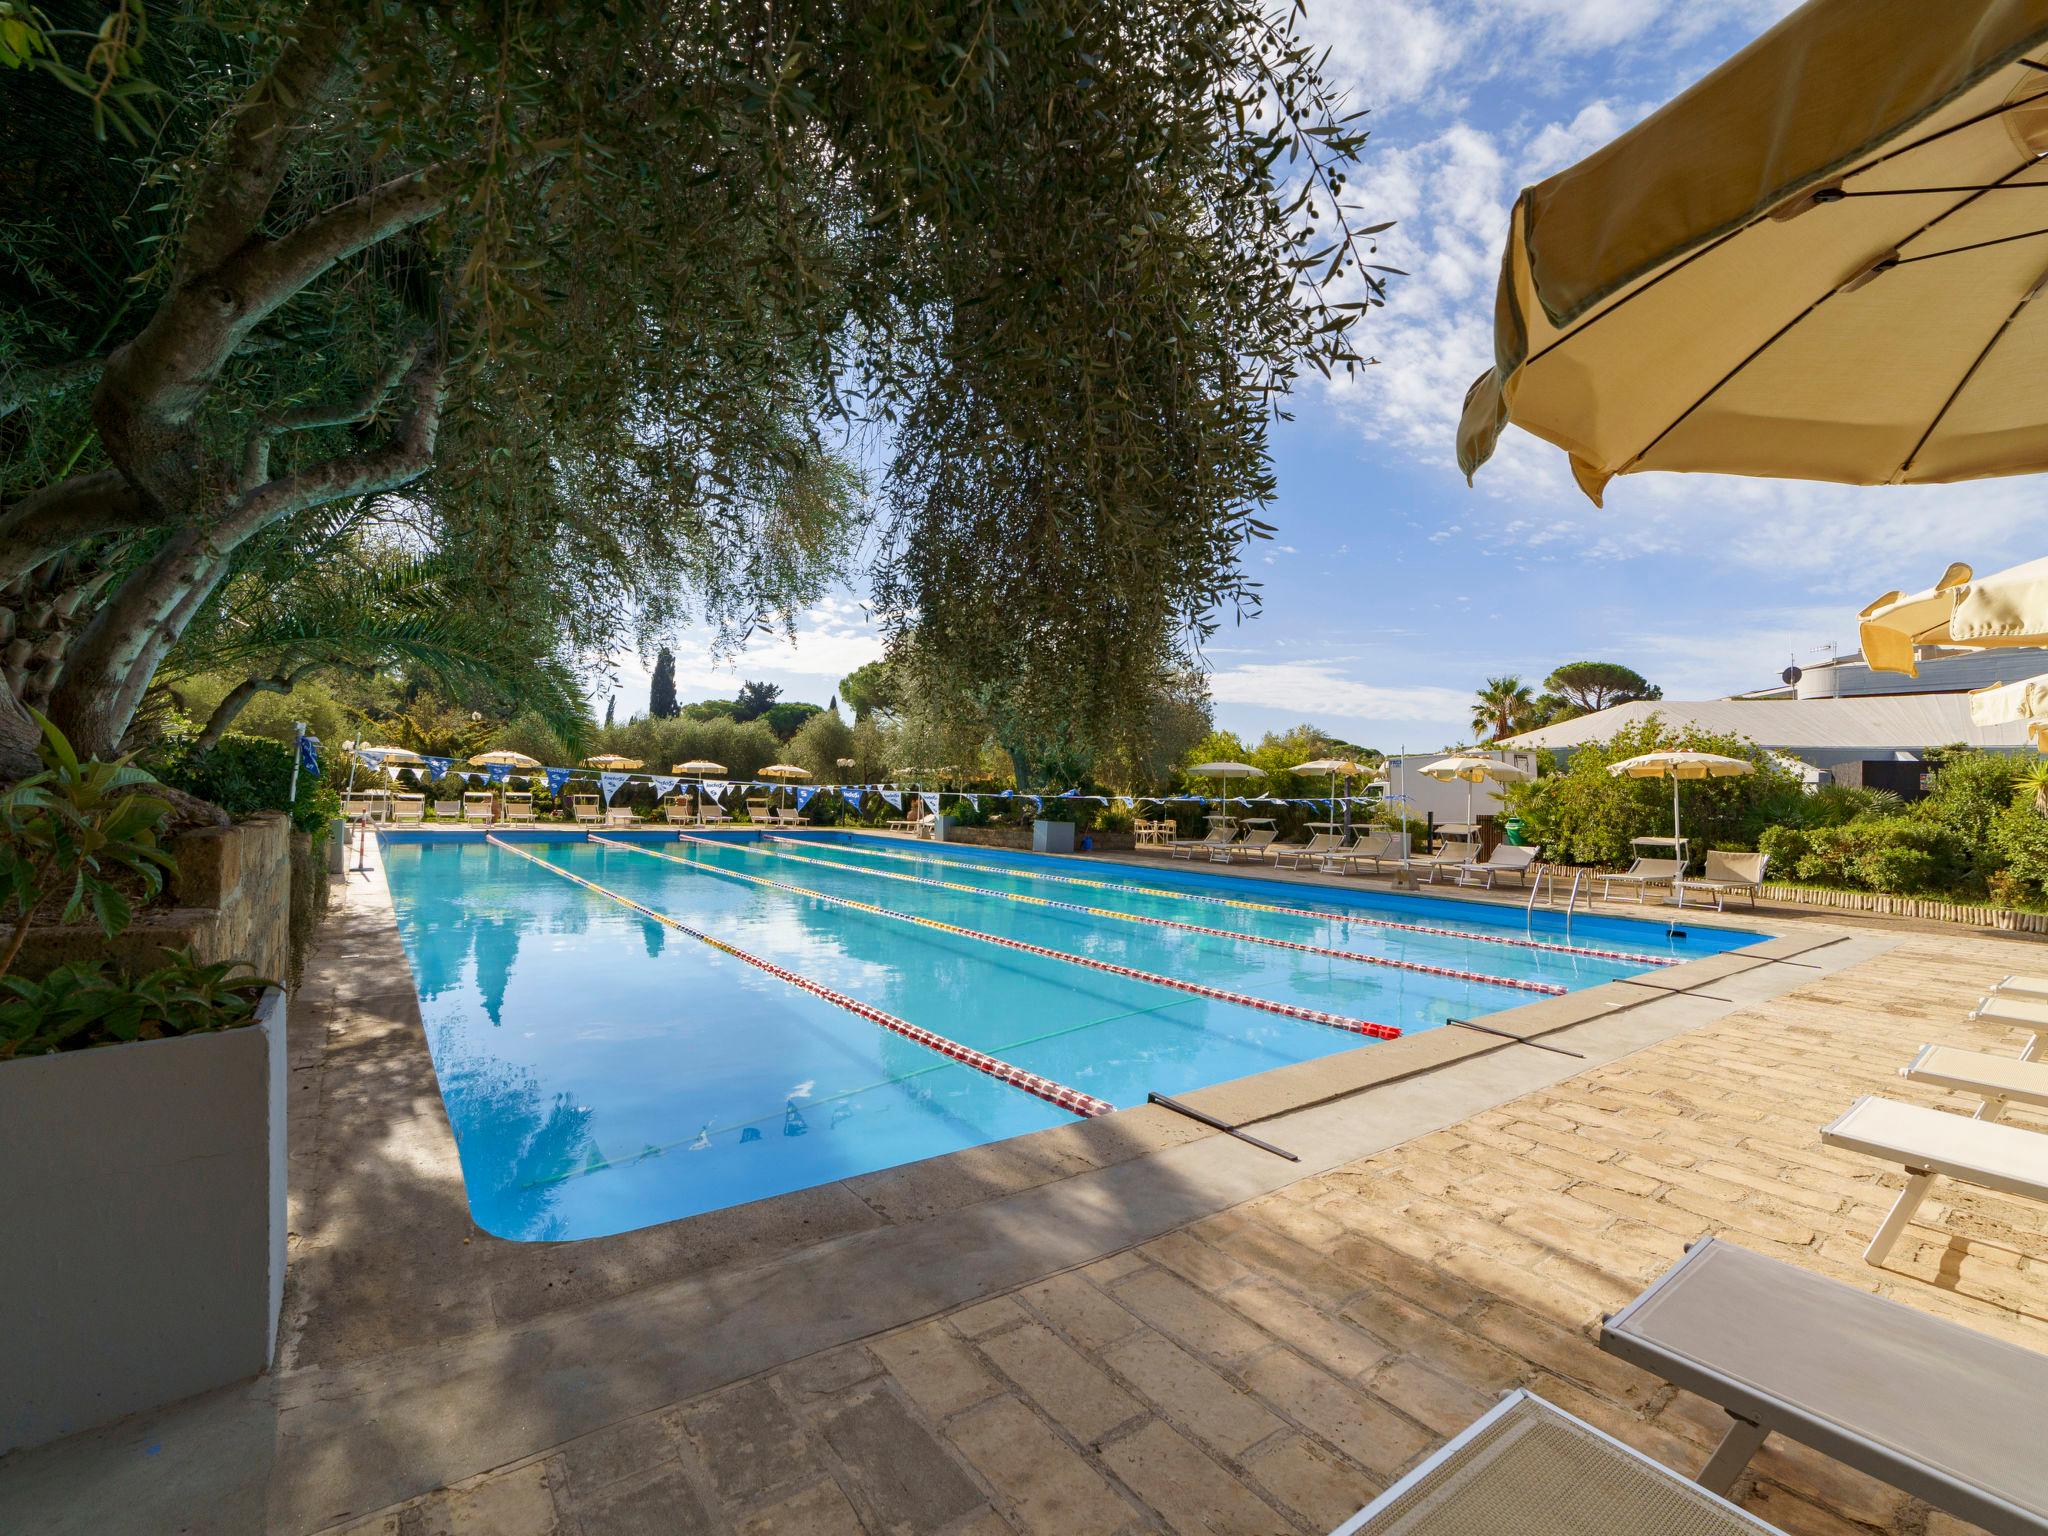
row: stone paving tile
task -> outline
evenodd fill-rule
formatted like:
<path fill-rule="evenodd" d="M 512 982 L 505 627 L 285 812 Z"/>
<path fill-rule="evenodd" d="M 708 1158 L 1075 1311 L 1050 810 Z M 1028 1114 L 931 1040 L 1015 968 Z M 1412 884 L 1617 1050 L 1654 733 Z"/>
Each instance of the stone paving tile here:
<path fill-rule="evenodd" d="M 1816 1128 L 1860 1092 L 1953 1103 L 1895 1077 L 1895 1068 L 1926 1040 L 2013 1053 L 2007 1034 L 1962 1019 L 1985 977 L 2041 965 L 2010 940 L 1946 935 L 1908 939 L 1890 953 L 1387 1152 L 1322 1174 L 1114 1256 L 617 1425 L 350 1527 L 376 1536 L 668 1532 L 931 1532 L 946 1536 L 1133 1531 L 1326 1532 L 1512 1387 L 1525 1386 L 1689 1476 L 1704 1462 L 1727 1423 L 1721 1410 L 1599 1350 L 1598 1319 L 1708 1232 L 2032 1347 L 2048 1349 L 2048 1214 L 1989 1193 L 1940 1187 L 1883 1271 L 1863 1264 L 1860 1251 L 1898 1184 L 1897 1173 L 1819 1146 Z M 1973 1529 L 1814 1452 L 1772 1439 L 1736 1486 L 1739 1500 L 1790 1536 L 1968 1536 Z"/>

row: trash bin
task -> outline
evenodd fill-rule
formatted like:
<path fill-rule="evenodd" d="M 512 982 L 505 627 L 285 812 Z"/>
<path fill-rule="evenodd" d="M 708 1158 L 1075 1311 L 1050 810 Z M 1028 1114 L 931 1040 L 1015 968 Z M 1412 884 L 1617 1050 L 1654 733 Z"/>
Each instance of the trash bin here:
<path fill-rule="evenodd" d="M 1524 839 L 1526 824 L 1523 818 L 1515 815 L 1505 819 L 1502 824 L 1507 843 L 1514 846 L 1524 846 Z"/>

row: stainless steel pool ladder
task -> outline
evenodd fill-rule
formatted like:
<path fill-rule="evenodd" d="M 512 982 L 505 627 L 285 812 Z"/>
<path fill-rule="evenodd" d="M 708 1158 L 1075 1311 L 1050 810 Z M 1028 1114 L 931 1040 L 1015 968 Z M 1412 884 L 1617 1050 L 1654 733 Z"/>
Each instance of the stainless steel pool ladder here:
<path fill-rule="evenodd" d="M 1557 874 L 1555 865 L 1545 864 L 1540 867 L 1536 877 L 1531 883 L 1530 893 L 1525 908 L 1525 919 L 1532 920 L 1535 907 L 1540 897 L 1546 907 L 1554 907 L 1557 881 Z M 1575 867 L 1565 906 L 1566 934 L 1570 933 L 1573 913 L 1579 899 L 1585 871 Z"/>

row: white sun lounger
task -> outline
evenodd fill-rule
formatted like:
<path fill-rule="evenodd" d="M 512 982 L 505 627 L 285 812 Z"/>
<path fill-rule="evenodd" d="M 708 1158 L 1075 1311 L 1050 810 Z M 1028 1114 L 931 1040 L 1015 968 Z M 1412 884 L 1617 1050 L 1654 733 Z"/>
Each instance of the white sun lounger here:
<path fill-rule="evenodd" d="M 464 793 L 462 800 L 462 819 L 466 822 L 482 822 L 487 824 L 495 820 L 495 797 L 490 791 L 473 791 Z"/>
<path fill-rule="evenodd" d="M 1601 1327 L 1601 1348 L 1725 1409 L 1735 1422 L 1697 1479 L 1703 1487 L 1725 1494 L 1769 1432 L 1781 1434 L 1975 1525 L 2000 1533 L 2048 1533 L 2048 1455 L 2043 1455 L 2043 1403 L 2048 1401 L 2048 1357 L 1907 1305 L 1711 1238 L 1695 1244 L 1677 1265 Z"/>
<path fill-rule="evenodd" d="M 1239 841 L 1218 846 L 1210 851 L 1210 862 L 1230 864 L 1241 856 L 1251 860 L 1262 862 L 1278 835 L 1274 828 L 1253 828 Z"/>
<path fill-rule="evenodd" d="M 1401 856 L 1400 834 L 1389 832 L 1376 832 L 1361 836 L 1349 847 L 1333 850 L 1324 856 L 1318 867 L 1324 873 L 1349 873 L 1354 866 L 1370 864 L 1374 873 L 1378 873 L 1380 866 L 1389 862 L 1398 863 Z"/>
<path fill-rule="evenodd" d="M 533 819 L 532 792 L 507 792 L 502 797 L 502 806 L 503 818 L 506 822 L 529 822 Z"/>
<path fill-rule="evenodd" d="M 1331 1536 L 1471 1536 L 1512 1531 L 1518 1536 L 1556 1536 L 1570 1532 L 1682 1533 L 1686 1536 L 1779 1536 L 1777 1530 L 1671 1469 L 1525 1389 L 1516 1389 L 1340 1527 Z"/>
<path fill-rule="evenodd" d="M 398 794 L 393 797 L 392 808 L 392 818 L 395 823 L 413 824 L 422 823 L 425 813 L 425 796 Z"/>
<path fill-rule="evenodd" d="M 1172 857 L 1192 859 L 1197 851 L 1212 851 L 1229 845 L 1236 839 L 1237 826 L 1230 822 L 1220 822 L 1210 828 L 1203 838 L 1195 839 L 1175 839 L 1164 845 Z"/>
<path fill-rule="evenodd" d="M 2048 1034 L 2048 1000 L 2034 1000 L 2024 997 L 1995 993 L 1982 999 L 1968 1016 L 1971 1020 L 2002 1025 L 2029 1032 L 2033 1038 L 2021 1053 L 2021 1060 L 2032 1060 L 2039 1056 L 2043 1034 Z"/>
<path fill-rule="evenodd" d="M 2048 1002 L 2048 975 L 2008 974 L 1990 988 L 1994 994 L 2016 998 Z"/>
<path fill-rule="evenodd" d="M 2048 1062 L 1970 1051 L 1956 1046 L 1925 1045 L 1915 1059 L 1900 1071 L 1901 1077 L 1954 1091 L 1978 1095 L 1984 1100 L 1975 1118 L 1988 1121 L 1998 1120 L 2009 1103 L 2048 1107 Z"/>
<path fill-rule="evenodd" d="M 453 800 L 436 800 L 433 805 L 434 816 L 438 819 L 458 819 L 461 814 L 461 802 Z"/>
<path fill-rule="evenodd" d="M 1927 1195 L 1936 1177 L 1946 1176 L 1967 1184 L 2035 1201 L 2048 1201 L 2048 1134 L 1867 1095 L 1820 1133 L 1824 1145 L 1901 1165 L 1908 1175 L 1906 1185 L 1875 1233 L 1864 1255 L 1867 1264 L 1881 1265 Z"/>
<path fill-rule="evenodd" d="M 1636 891 L 1639 905 L 1645 903 L 1647 892 L 1655 887 L 1670 887 L 1683 875 L 1684 863 L 1678 859 L 1637 858 L 1626 872 L 1594 876 L 1602 882 L 1601 900 L 1610 900 L 1616 884 Z"/>
<path fill-rule="evenodd" d="M 602 819 L 599 797 L 592 795 L 579 795 L 571 797 L 573 820 L 578 823 L 599 823 Z"/>
<path fill-rule="evenodd" d="M 1456 882 L 1461 885 L 1479 883 L 1491 890 L 1496 875 L 1513 874 L 1521 884 L 1526 885 L 1540 854 L 1540 845 L 1518 846 L 1504 843 L 1496 846 L 1485 859 L 1452 865 L 1436 863 L 1431 866 L 1431 884 L 1435 883 L 1436 875 L 1447 868 L 1453 871 Z"/>
<path fill-rule="evenodd" d="M 1345 846 L 1345 836 L 1342 832 L 1318 831 L 1313 833 L 1307 843 L 1278 846 L 1269 849 L 1276 867 L 1302 868 L 1305 863 L 1318 862 L 1340 851 Z"/>
<path fill-rule="evenodd" d="M 1708 850 L 1704 872 L 1701 877 L 1682 877 L 1673 883 L 1681 902 L 1688 894 L 1697 893 L 1713 896 L 1717 912 L 1723 910 L 1726 896 L 1747 893 L 1751 907 L 1755 905 L 1769 859 L 1765 854 Z"/>

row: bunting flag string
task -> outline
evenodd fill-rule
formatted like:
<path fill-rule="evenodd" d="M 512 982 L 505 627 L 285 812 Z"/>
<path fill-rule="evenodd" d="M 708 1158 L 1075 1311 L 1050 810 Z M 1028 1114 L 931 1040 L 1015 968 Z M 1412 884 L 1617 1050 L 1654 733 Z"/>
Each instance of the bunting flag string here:
<path fill-rule="evenodd" d="M 608 807 L 615 792 L 625 784 L 631 776 L 627 773 L 607 770 L 599 775 L 600 790 L 604 802 Z"/>

